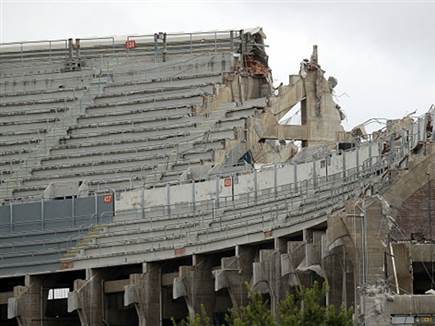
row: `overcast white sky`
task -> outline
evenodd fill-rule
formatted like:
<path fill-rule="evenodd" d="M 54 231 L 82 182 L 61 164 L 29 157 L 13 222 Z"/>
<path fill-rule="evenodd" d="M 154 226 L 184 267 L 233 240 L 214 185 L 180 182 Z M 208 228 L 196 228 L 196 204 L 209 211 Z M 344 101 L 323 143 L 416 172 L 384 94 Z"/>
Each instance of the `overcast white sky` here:
<path fill-rule="evenodd" d="M 354 125 L 371 117 L 397 117 L 417 109 L 423 113 L 435 100 L 435 1 L 294 1 L 144 1 L 42 1 L 0 0 L 0 42 L 77 37 L 138 34 L 148 34 L 161 31 L 170 32 L 234 29 L 262 26 L 267 36 L 268 52 L 275 82 L 287 82 L 289 74 L 298 73 L 300 59 L 310 56 L 312 44 L 319 44 L 319 61 L 327 76 L 332 75 L 338 78 L 337 100 L 347 114 L 346 127 Z"/>

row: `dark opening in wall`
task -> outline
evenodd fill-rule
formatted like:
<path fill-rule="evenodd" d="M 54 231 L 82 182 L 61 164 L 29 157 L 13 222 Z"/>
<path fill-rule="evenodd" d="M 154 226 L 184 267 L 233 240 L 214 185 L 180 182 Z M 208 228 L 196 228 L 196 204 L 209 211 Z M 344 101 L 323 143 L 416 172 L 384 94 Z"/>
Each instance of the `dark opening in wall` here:
<path fill-rule="evenodd" d="M 104 317 L 106 322 L 111 325 L 129 325 L 133 326 L 139 324 L 137 314 L 133 305 L 127 306 L 124 305 L 124 292 L 118 292 L 116 293 L 109 293 L 104 295 Z"/>
<path fill-rule="evenodd" d="M 184 296 L 177 299 L 173 299 L 173 286 L 162 287 L 161 293 L 162 297 L 161 301 L 162 303 L 162 326 L 173 326 L 172 318 L 177 324 L 187 317 L 189 313 Z"/>
<path fill-rule="evenodd" d="M 7 315 L 8 308 L 7 304 L 0 304 L 0 325 L 5 326 L 18 326 L 18 324 L 16 318 L 10 319 L 8 319 L 8 313 Z"/>
<path fill-rule="evenodd" d="M 435 275 L 435 263 L 429 262 L 413 262 L 412 266 L 413 270 L 413 290 L 414 294 L 425 294 L 426 291 L 432 289 L 435 285 L 434 279 Z"/>

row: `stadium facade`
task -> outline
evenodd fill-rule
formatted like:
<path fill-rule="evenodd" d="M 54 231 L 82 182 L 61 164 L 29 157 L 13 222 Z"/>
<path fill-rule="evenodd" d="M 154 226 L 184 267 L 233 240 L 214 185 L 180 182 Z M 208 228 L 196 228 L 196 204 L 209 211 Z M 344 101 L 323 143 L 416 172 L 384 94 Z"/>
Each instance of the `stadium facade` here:
<path fill-rule="evenodd" d="M 246 282 L 265 295 L 275 316 L 285 293 L 320 280 L 329 283 L 328 303 L 354 307 L 356 323 L 368 325 L 396 325 L 435 322 L 434 231 L 435 202 L 433 149 L 434 108 L 423 115 L 383 121 L 385 127 L 369 135 L 364 128 L 371 120 L 347 132 L 340 126 L 345 113 L 334 101 L 335 77 L 325 77 L 314 45 L 310 59 L 304 59 L 285 85 L 273 86 L 262 28 L 241 30 L 175 34 L 160 33 L 122 37 L 6 43 L 0 45 L 0 325 L 171 325 L 171 319 L 180 320 L 199 311 L 202 304 L 217 325 L 223 322 L 227 309 L 247 303 Z M 299 123 L 286 123 L 297 105 L 301 114 Z"/>

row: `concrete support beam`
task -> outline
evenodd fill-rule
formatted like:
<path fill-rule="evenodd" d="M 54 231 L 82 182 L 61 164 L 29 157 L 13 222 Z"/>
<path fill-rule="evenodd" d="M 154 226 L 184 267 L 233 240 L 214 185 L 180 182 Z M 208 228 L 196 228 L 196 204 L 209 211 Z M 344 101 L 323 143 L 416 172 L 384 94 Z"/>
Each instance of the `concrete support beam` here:
<path fill-rule="evenodd" d="M 435 314 L 435 295 L 394 295 L 391 300 L 388 304 L 390 313 L 399 315 L 400 314 L 408 314 L 412 315 L 423 314 Z"/>
<path fill-rule="evenodd" d="M 261 138 L 268 139 L 291 140 L 307 140 L 308 134 L 306 126 L 292 125 L 277 125 L 269 128 L 264 128 L 265 131 L 260 135 Z"/>
<path fill-rule="evenodd" d="M 13 297 L 14 295 L 13 291 L 9 291 L 11 292 L 0 292 L 0 304 L 6 304 L 8 303 L 8 299 Z"/>
<path fill-rule="evenodd" d="M 410 257 L 413 261 L 422 262 L 431 262 L 433 259 L 433 252 L 435 252 L 435 244 L 426 244 L 428 243 L 420 244 L 422 243 L 415 244 L 411 243 L 407 243 L 407 248 L 409 248 L 409 253 Z"/>
<path fill-rule="evenodd" d="M 252 263 L 255 257 L 255 247 L 244 247 L 238 246 L 236 249 L 236 256 L 221 258 L 221 267 L 213 272 L 215 280 L 214 286 L 216 291 L 226 288 L 231 298 L 233 306 L 242 306 L 248 304 L 248 290 L 245 283 L 250 283 L 252 275 Z"/>
<path fill-rule="evenodd" d="M 281 255 L 280 260 L 281 258 L 281 275 L 288 277 L 289 286 L 294 287 L 303 285 L 301 283 L 300 277 L 297 272 L 297 267 L 304 261 L 305 257 L 305 243 L 302 241 L 287 241 L 287 252 Z"/>
<path fill-rule="evenodd" d="M 306 250 L 305 254 L 306 260 L 306 266 L 316 265 L 320 265 L 321 263 L 322 238 L 323 237 L 325 233 L 324 232 L 314 231 L 306 231 L 310 233 L 309 238 L 309 240 L 306 240 L 306 247 L 305 245 Z"/>
<path fill-rule="evenodd" d="M 435 295 L 393 295 L 379 294 L 372 296 L 366 296 L 364 301 L 365 303 L 365 313 L 364 317 L 365 325 L 370 326 L 387 326 L 391 325 L 391 315 L 408 315 L 412 316 L 421 315 L 431 315 L 435 314 Z"/>
<path fill-rule="evenodd" d="M 426 248 L 434 246 L 430 244 L 426 245 L 415 245 L 407 243 L 396 243 L 392 245 L 393 251 L 394 256 L 390 257 L 387 263 L 387 267 L 388 275 L 390 275 L 394 278 L 394 273 L 396 273 L 397 279 L 399 286 L 400 290 L 400 294 L 414 293 L 413 286 L 413 281 L 412 262 L 418 262 L 418 257 L 425 257 L 420 261 L 425 261 L 424 258 L 430 259 L 430 250 L 427 251 L 423 250 L 417 252 L 412 255 L 413 247 L 420 249 Z M 396 270 L 394 272 L 393 265 L 393 259 L 394 261 Z"/>
<path fill-rule="evenodd" d="M 104 284 L 104 292 L 105 294 L 114 293 L 124 292 L 124 290 L 125 286 L 129 285 L 130 281 L 129 279 L 120 279 L 122 280 L 105 281 Z"/>
<path fill-rule="evenodd" d="M 279 90 L 279 96 L 272 98 L 271 102 L 271 112 L 276 116 L 278 120 L 284 116 L 290 109 L 298 103 L 304 100 L 306 96 L 304 81 L 299 75 L 292 75 L 289 79 L 289 85 L 283 86 Z"/>
<path fill-rule="evenodd" d="M 45 311 L 45 307 L 48 291 L 43 289 L 42 278 L 36 276 L 26 275 L 25 280 L 25 286 L 15 286 L 13 289 L 13 296 L 8 299 L 8 319 L 16 318 L 19 326 L 32 326 L 34 323 L 43 319 L 43 311 Z"/>
<path fill-rule="evenodd" d="M 178 272 L 173 272 L 175 273 L 165 273 L 161 275 L 161 286 L 163 287 L 168 286 L 172 287 L 174 282 L 174 279 L 178 276 Z"/>
<path fill-rule="evenodd" d="M 94 326 L 101 325 L 103 321 L 103 292 L 104 294 L 102 272 L 98 270 L 90 269 L 86 271 L 86 280 L 78 279 L 74 281 L 74 290 L 68 294 L 68 312 L 77 311 L 82 326 Z"/>
<path fill-rule="evenodd" d="M 124 293 L 124 306 L 134 305 L 136 311 L 138 316 L 139 326 L 151 326 L 160 324 L 160 315 L 161 277 L 160 265 L 153 263 L 146 263 L 144 266 L 144 270 L 142 274 L 130 274 L 129 284 L 125 286 Z"/>
<path fill-rule="evenodd" d="M 281 254 L 278 250 L 267 249 L 259 251 L 259 262 L 253 262 L 253 288 L 262 291 L 266 288 L 270 296 L 272 313 L 275 318 L 279 316 L 279 304 L 282 299 L 284 299 L 289 289 L 288 278 L 287 276 L 282 276 L 281 271 Z"/>
<path fill-rule="evenodd" d="M 292 140 L 307 140 L 308 136 L 308 131 L 306 126 L 292 125 L 278 125 L 277 128 L 277 138 L 279 139 Z"/>
<path fill-rule="evenodd" d="M 203 305 L 207 314 L 211 317 L 213 315 L 215 303 L 214 286 L 212 271 L 213 264 L 211 259 L 206 256 L 194 255 L 193 258 L 193 266 L 180 266 L 178 277 L 174 279 L 173 288 L 173 299 L 184 297 L 190 316 L 193 318 L 196 313 L 200 313 L 201 309 L 201 305 Z"/>

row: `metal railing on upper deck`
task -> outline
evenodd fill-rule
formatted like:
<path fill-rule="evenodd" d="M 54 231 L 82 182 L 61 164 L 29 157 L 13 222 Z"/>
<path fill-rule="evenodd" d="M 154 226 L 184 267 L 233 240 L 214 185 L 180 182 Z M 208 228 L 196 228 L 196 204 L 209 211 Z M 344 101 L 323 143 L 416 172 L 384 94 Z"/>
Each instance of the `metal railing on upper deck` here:
<path fill-rule="evenodd" d="M 75 43 L 67 39 L 32 41 L 0 43 L 0 60 L 4 63 L 18 63 L 22 64 L 26 61 L 31 60 L 50 63 L 56 61 L 62 61 L 71 57 L 84 58 L 99 58 L 109 56 L 127 56 L 137 54 L 154 56 L 156 62 L 162 54 L 167 55 L 184 53 L 189 54 L 199 51 L 217 52 L 222 50 L 235 51 L 242 40 L 240 39 L 241 31 L 227 31 L 198 32 L 194 33 L 160 33 L 141 35 L 131 35 L 121 38 L 113 37 L 77 38 Z M 129 41 L 134 41 L 134 46 L 127 46 Z"/>
<path fill-rule="evenodd" d="M 265 189 L 256 196 L 243 195 L 234 197 L 228 196 L 221 197 L 219 206 L 214 199 L 198 201 L 195 205 L 182 206 L 178 204 L 157 206 L 146 209 L 138 209 L 127 213 L 131 216 L 123 222 L 116 223 L 118 231 L 110 231 L 111 238 L 128 230 L 132 230 L 128 226 L 136 223 L 147 222 L 150 226 L 146 232 L 163 231 L 163 236 L 148 237 L 146 241 L 163 240 L 171 242 L 171 249 L 181 244 L 185 245 L 199 233 L 211 233 L 219 231 L 224 231 L 221 237 L 225 237 L 225 233 L 235 228 L 252 224 L 260 224 L 263 230 L 272 223 L 276 226 L 280 223 L 278 217 L 284 214 L 296 221 L 299 218 L 307 217 L 311 210 L 320 211 L 325 208 L 321 203 L 328 199 L 328 206 L 333 206 L 341 201 L 346 193 L 351 192 L 361 186 L 360 180 L 368 180 L 383 168 L 382 161 L 378 163 L 360 171 L 350 169 L 343 174 L 342 172 L 317 180 L 304 180 L 297 183 L 281 186 L 277 189 L 271 188 Z M 6 231 L 12 232 L 14 239 L 27 239 L 27 235 L 41 231 L 54 236 L 60 231 L 52 227 L 48 223 L 60 223 L 71 226 L 71 236 L 64 242 L 69 244 L 65 248 L 73 246 L 76 240 L 75 235 L 79 237 L 85 234 L 92 224 L 112 224 L 112 216 L 109 212 L 106 218 L 104 212 L 97 221 L 95 216 L 74 216 L 50 218 L 45 224 L 43 220 L 22 223 L 11 220 L 11 225 L 4 225 Z M 45 245 L 44 241 L 39 242 L 43 246 L 20 253 L 39 254 Z M 105 246 L 113 246 L 125 244 L 125 240 L 105 241 Z M 0 255 L 17 253 L 20 245 L 11 244 L 8 252 Z M 13 234 L 14 230 L 18 230 L 23 227 L 29 231 L 29 226 L 34 227 L 32 231 Z M 161 244 L 152 244 L 153 250 L 161 250 Z M 153 227 L 153 225 L 164 221 L 164 227 Z M 181 222 L 187 218 L 191 221 L 187 224 Z M 227 212 L 231 212 L 231 218 L 226 217 Z M 319 193 L 327 194 L 322 197 Z M 279 202 L 285 203 L 280 207 Z M 242 207 L 243 211 L 237 212 Z M 252 211 L 249 207 L 255 207 Z"/>

